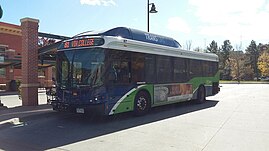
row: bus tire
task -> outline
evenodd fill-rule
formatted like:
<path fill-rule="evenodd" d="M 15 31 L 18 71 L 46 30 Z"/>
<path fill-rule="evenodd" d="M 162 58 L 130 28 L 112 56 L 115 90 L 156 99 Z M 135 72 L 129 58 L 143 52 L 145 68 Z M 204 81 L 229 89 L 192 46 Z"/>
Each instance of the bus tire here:
<path fill-rule="evenodd" d="M 206 91 L 204 86 L 202 84 L 201 87 L 200 85 L 198 89 L 196 103 L 200 104 L 205 102 L 206 100 Z"/>
<path fill-rule="evenodd" d="M 138 93 L 135 98 L 134 105 L 134 114 L 137 116 L 145 115 L 149 110 L 151 106 L 151 102 L 149 94 L 145 91 L 142 91 L 138 92 Z"/>

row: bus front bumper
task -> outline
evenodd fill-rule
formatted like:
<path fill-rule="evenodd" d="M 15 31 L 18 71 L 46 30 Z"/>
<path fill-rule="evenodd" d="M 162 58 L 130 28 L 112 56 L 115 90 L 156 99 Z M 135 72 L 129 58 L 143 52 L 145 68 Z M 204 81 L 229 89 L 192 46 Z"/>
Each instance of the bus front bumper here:
<path fill-rule="evenodd" d="M 105 104 L 93 104 L 87 105 L 71 104 L 62 103 L 54 101 L 50 103 L 52 104 L 53 110 L 58 111 L 63 111 L 76 113 L 83 114 L 89 114 L 104 115 L 105 113 Z"/>

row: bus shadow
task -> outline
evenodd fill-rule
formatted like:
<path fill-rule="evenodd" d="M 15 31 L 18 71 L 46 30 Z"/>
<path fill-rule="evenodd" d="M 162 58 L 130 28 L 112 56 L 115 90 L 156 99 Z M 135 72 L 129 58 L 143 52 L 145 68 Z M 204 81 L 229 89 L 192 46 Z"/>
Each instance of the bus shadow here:
<path fill-rule="evenodd" d="M 10 144 L 6 141 L 0 142 L 1 149 L 6 150 L 44 150 L 56 148 L 82 141 L 89 140 L 101 136 L 124 130 L 135 127 L 179 116 L 189 113 L 213 107 L 217 105 L 218 101 L 213 100 L 209 100 L 202 104 L 196 104 L 189 102 L 182 103 L 176 104 L 153 108 L 147 115 L 143 116 L 135 117 L 130 113 L 122 114 L 103 118 L 103 117 L 92 116 L 75 114 L 54 112 L 54 111 L 44 115 L 39 115 L 36 117 L 21 119 L 27 123 L 23 126 L 6 130 L 2 134 L 8 138 L 12 142 L 20 142 L 15 144 Z M 1 135 L 0 138 L 1 141 Z"/>
<path fill-rule="evenodd" d="M 197 104 L 193 102 L 185 102 L 174 104 L 163 106 L 152 108 L 150 112 L 147 114 L 143 116 L 139 116 L 137 117 L 133 116 L 133 113 L 128 113 L 112 116 L 111 116 L 106 119 L 103 119 L 99 122 L 105 122 L 122 121 L 126 120 L 130 121 L 134 121 L 135 126 L 130 126 L 133 127 L 154 122 L 170 118 L 178 116 L 197 111 L 213 107 L 217 105 L 218 101 L 212 100 L 207 100 L 205 103 L 201 104 Z"/>

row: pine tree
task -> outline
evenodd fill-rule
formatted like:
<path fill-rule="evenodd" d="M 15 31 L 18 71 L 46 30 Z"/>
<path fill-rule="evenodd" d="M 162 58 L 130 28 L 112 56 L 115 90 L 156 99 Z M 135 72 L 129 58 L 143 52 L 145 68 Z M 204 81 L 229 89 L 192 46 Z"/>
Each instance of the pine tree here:
<path fill-rule="evenodd" d="M 221 45 L 220 60 L 220 67 L 221 75 L 221 79 L 230 80 L 231 80 L 231 76 L 230 75 L 231 71 L 231 67 L 229 65 L 230 60 L 229 59 L 230 52 L 233 51 L 233 47 L 230 42 L 229 40 L 225 40 L 222 46 Z"/>
<path fill-rule="evenodd" d="M 213 40 L 209 46 L 208 48 L 207 46 L 207 52 L 218 54 L 219 54 L 219 50 L 220 51 L 216 42 Z"/>
<path fill-rule="evenodd" d="M 252 40 L 250 44 L 247 48 L 246 51 L 246 55 L 247 53 L 249 63 L 251 66 L 251 67 L 253 70 L 256 78 L 258 78 L 259 74 L 258 63 L 257 65 L 258 61 L 258 58 L 260 54 L 260 51 L 254 40 Z"/>

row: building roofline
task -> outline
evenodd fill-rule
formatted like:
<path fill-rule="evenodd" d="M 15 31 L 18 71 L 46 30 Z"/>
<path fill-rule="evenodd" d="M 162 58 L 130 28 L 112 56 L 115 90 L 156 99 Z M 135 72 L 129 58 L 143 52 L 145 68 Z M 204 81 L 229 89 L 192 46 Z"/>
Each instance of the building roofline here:
<path fill-rule="evenodd" d="M 4 26 L 12 28 L 21 29 L 21 26 L 19 25 L 12 24 L 4 22 L 0 22 L 0 26 Z"/>

